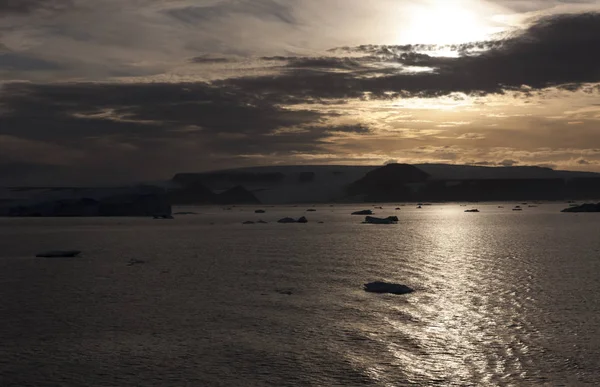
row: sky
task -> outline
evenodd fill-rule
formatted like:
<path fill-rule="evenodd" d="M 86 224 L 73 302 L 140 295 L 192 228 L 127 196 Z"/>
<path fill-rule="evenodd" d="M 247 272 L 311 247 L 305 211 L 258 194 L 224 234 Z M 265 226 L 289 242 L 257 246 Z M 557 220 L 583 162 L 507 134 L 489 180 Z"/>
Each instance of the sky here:
<path fill-rule="evenodd" d="M 260 165 L 317 164 L 382 165 L 387 162 L 469 164 L 487 166 L 534 165 L 567 170 L 600 171 L 600 0 L 81 0 L 0 0 L 0 184 L 106 184 L 167 179 L 176 173 Z"/>

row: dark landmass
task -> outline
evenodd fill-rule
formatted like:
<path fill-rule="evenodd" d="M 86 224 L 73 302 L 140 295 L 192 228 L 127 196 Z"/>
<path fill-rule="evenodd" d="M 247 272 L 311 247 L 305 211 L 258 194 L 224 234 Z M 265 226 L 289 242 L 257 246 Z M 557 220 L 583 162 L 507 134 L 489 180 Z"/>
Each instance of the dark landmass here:
<path fill-rule="evenodd" d="M 515 177 L 511 178 L 447 179 L 435 179 L 430 175 L 413 166 L 400 164 L 391 164 L 367 173 L 365 177 L 348 186 L 348 195 L 363 195 L 365 202 L 424 201 L 491 201 L 524 200 L 557 200 L 589 198 L 600 197 L 600 178 L 595 174 L 573 173 L 575 177 L 566 178 L 561 176 L 572 176 L 567 172 L 558 173 L 550 169 L 531 167 L 513 167 L 493 172 L 500 176 L 517 175 L 526 176 L 538 174 L 548 176 L 544 178 Z M 438 166 L 429 169 L 442 169 L 449 166 Z"/>
<path fill-rule="evenodd" d="M 600 203 L 595 204 L 591 203 L 587 203 L 582 205 L 570 207 L 563 210 L 561 212 L 570 213 L 574 213 L 593 212 L 600 212 Z"/>
<path fill-rule="evenodd" d="M 348 195 L 365 195 L 365 201 L 372 202 L 403 201 L 412 199 L 413 194 L 410 184 L 419 183 L 423 183 L 429 178 L 428 174 L 411 165 L 403 164 L 390 164 L 374 170 L 368 173 L 361 179 L 351 184 L 348 188 Z"/>
<path fill-rule="evenodd" d="M 228 205 L 237 204 L 261 204 L 261 202 L 249 191 L 242 186 L 236 186 L 220 194 L 216 195 L 214 200 L 216 204 Z"/>
<path fill-rule="evenodd" d="M 548 168 L 534 167 L 490 167 L 436 164 L 390 164 L 382 167 L 368 166 L 288 166 L 254 167 L 203 173 L 184 173 L 175 175 L 170 181 L 163 182 L 161 188 L 145 187 L 154 197 L 158 191 L 166 194 L 166 203 L 172 205 L 299 204 L 336 202 L 343 203 L 477 201 L 589 200 L 600 199 L 600 174 L 587 172 L 557 171 Z M 91 216 L 110 216 L 148 214 L 148 205 L 143 202 L 152 198 L 116 199 L 116 203 L 89 193 L 103 188 L 43 187 L 13 187 L 0 190 L 0 214 L 19 216 L 52 216 L 76 216 L 82 212 Z M 126 200 L 139 209 L 119 209 L 118 203 Z M 22 198 L 34 197 L 29 201 Z M 39 207 L 45 208 L 40 213 Z"/>
<path fill-rule="evenodd" d="M 169 201 L 173 205 L 190 205 L 217 204 L 222 205 L 245 204 L 259 204 L 261 203 L 252 192 L 240 185 L 232 187 L 219 194 L 215 193 L 207 187 L 201 178 L 192 179 L 190 175 L 186 175 L 184 179 L 178 175 L 172 181 L 179 181 L 175 187 L 168 190 Z"/>
<path fill-rule="evenodd" d="M 313 172 L 301 172 L 299 176 L 299 181 L 303 183 L 311 182 L 315 180 L 315 173 Z"/>
<path fill-rule="evenodd" d="M 262 173 L 227 171 L 216 171 L 218 172 L 198 173 L 184 173 L 178 174 L 173 177 L 172 181 L 178 184 L 185 186 L 198 182 L 202 182 L 208 185 L 215 182 L 228 181 L 233 184 L 256 183 L 274 183 L 281 182 L 285 177 L 284 173 L 276 172 L 266 172 Z"/>
<path fill-rule="evenodd" d="M 56 193 L 52 191 L 43 195 L 28 199 L 20 200 L 14 200 L 4 203 L 0 210 L 0 215 L 14 217 L 71 217 L 90 216 L 103 217 L 108 216 L 112 217 L 121 216 L 171 216 L 171 206 L 165 191 L 158 189 L 146 189 L 119 189 L 104 191 L 92 190 L 68 191 L 68 197 L 63 196 L 55 197 Z"/>
<path fill-rule="evenodd" d="M 489 179 L 467 180 L 435 180 L 412 186 L 413 190 L 409 195 L 401 194 L 387 198 L 391 201 L 510 201 L 533 200 L 544 200 L 553 201 L 571 199 L 581 199 L 600 198 L 600 178 L 593 178 L 589 177 L 568 179 L 557 178 L 545 179 Z M 376 197 L 372 193 L 371 197 Z"/>
<path fill-rule="evenodd" d="M 196 180 L 197 181 L 191 181 L 187 184 L 183 184 L 180 188 L 170 190 L 168 194 L 170 203 L 175 205 L 210 204 L 214 204 L 216 201 L 216 195 L 200 181 Z"/>
<path fill-rule="evenodd" d="M 554 179 L 489 179 L 448 181 L 444 180 L 433 181 L 418 187 L 415 199 L 429 201 L 495 201 L 518 200 L 561 200 L 568 197 L 567 184 L 564 179 L 552 178 Z"/>
<path fill-rule="evenodd" d="M 246 200 L 227 200 L 231 204 L 257 203 L 261 202 L 267 204 L 335 202 L 347 203 L 408 201 L 412 202 L 538 200 L 591 199 L 600 197 L 600 174 L 587 172 L 558 171 L 540 167 L 492 167 L 434 164 L 390 164 L 382 167 L 366 166 L 289 166 L 253 167 L 208 173 L 177 174 L 171 181 L 174 186 L 186 189 L 197 183 L 214 192 L 226 190 L 239 185 L 255 197 L 256 201 L 245 195 Z M 209 196 L 205 189 L 199 189 L 197 204 L 219 204 L 218 200 Z M 180 200 L 174 200 L 172 204 L 186 204 Z"/>
<path fill-rule="evenodd" d="M 594 177 L 600 177 L 600 174 L 592 172 L 566 171 L 554 170 L 550 168 L 535 166 L 522 166 L 500 167 L 479 166 L 467 165 L 441 164 L 416 164 L 414 166 L 429 174 L 433 180 L 452 180 L 507 179 L 545 179 L 560 178 L 564 179 Z"/>

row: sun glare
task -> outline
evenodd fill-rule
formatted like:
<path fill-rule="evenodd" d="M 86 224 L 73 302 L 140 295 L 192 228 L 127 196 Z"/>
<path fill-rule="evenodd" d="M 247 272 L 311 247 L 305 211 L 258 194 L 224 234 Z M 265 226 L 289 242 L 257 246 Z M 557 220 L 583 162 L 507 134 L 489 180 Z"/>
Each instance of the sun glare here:
<path fill-rule="evenodd" d="M 484 40 L 489 37 L 492 30 L 491 26 L 487 24 L 484 16 L 480 13 L 480 9 L 469 7 L 468 3 L 458 0 L 436 0 L 424 5 L 414 7 L 410 12 L 410 22 L 400 33 L 401 44 L 432 44 L 441 45 L 454 44 Z"/>

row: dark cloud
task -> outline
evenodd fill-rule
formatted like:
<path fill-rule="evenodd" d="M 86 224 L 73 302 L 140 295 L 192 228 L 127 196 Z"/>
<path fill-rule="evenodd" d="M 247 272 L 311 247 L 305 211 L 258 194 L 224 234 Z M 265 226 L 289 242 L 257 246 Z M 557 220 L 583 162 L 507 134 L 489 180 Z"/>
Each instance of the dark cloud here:
<path fill-rule="evenodd" d="M 203 64 L 210 64 L 229 63 L 234 62 L 233 58 L 219 57 L 203 56 L 199 56 L 190 59 L 191 64 L 192 63 Z"/>
<path fill-rule="evenodd" d="M 315 98 L 360 98 L 368 94 L 376 98 L 405 97 L 436 97 L 458 92 L 479 95 L 526 89 L 532 92 L 556 85 L 576 91 L 583 83 L 600 82 L 600 50 L 600 13 L 584 13 L 553 16 L 541 19 L 517 36 L 496 42 L 475 43 L 456 48 L 464 53 L 456 58 L 430 56 L 416 51 L 419 46 L 367 46 L 342 49 L 349 52 L 368 53 L 368 59 L 374 64 L 395 61 L 403 65 L 431 67 L 436 70 L 432 72 L 407 73 L 394 70 L 394 74 L 382 72 L 380 76 L 363 77 L 358 68 L 355 72 L 317 71 L 325 68 L 350 70 L 360 64 L 364 65 L 364 59 L 326 58 L 287 58 L 290 69 L 279 76 L 258 77 L 228 80 L 224 84 L 259 93 L 276 98 L 300 98 L 308 100 Z M 478 47 L 487 48 L 483 52 L 467 54 L 471 50 Z M 387 53 L 382 57 L 376 57 L 382 53 Z"/>
<path fill-rule="evenodd" d="M 453 63 L 455 59 L 446 57 L 433 57 L 426 54 L 415 52 L 399 52 L 393 55 L 377 55 L 371 52 L 368 56 L 353 57 L 345 57 L 327 56 L 315 57 L 281 56 L 263 57 L 259 59 L 268 61 L 283 62 L 283 67 L 292 70 L 302 70 L 306 73 L 311 72 L 318 73 L 318 72 L 343 70 L 354 71 L 356 76 L 361 76 L 367 73 L 397 73 L 398 69 L 384 68 L 386 64 L 388 65 L 396 63 L 408 66 L 435 67 L 442 67 Z"/>
<path fill-rule="evenodd" d="M 236 160 L 248 165 L 248 160 L 241 161 L 240 156 L 288 155 L 292 153 L 314 154 L 323 153 L 327 138 L 338 134 L 359 135 L 370 133 L 369 129 L 361 125 L 347 125 L 331 126 L 324 124 L 328 114 L 305 110 L 293 110 L 280 107 L 252 95 L 203 83 L 169 84 L 98 84 L 94 83 L 41 85 L 22 83 L 4 84 L 0 100 L 0 152 L 3 156 L 0 165 L 16 165 L 25 173 L 33 174 L 34 166 L 56 159 L 56 168 L 60 167 L 61 176 L 65 176 L 64 170 L 72 170 L 71 177 L 82 178 L 84 169 L 97 181 L 120 177 L 122 181 L 166 177 L 178 171 L 208 169 L 236 165 Z"/>
<path fill-rule="evenodd" d="M 285 61 L 292 60 L 297 58 L 299 57 L 277 56 L 264 56 L 259 58 L 262 60 L 269 61 Z"/>
<path fill-rule="evenodd" d="M 514 160 L 506 159 L 507 160 L 502 160 L 502 161 L 498 163 L 498 165 L 508 167 L 514 166 L 518 164 L 519 164 L 519 162 Z"/>
<path fill-rule="evenodd" d="M 202 128 L 205 134 L 233 133 L 252 135 L 266 134 L 278 128 L 302 125 L 318 121 L 322 115 L 310 111 L 282 109 L 256 99 L 250 96 L 211 86 L 204 83 L 174 84 L 86 84 L 44 85 L 12 84 L 6 85 L 0 102 L 8 112 L 0 116 L 2 134 L 21 136 L 39 140 L 65 140 L 72 137 L 90 137 L 113 134 L 134 138 L 140 135 L 146 139 L 158 136 L 169 136 L 170 131 L 192 125 Z M 44 122 L 44 130 L 38 126 Z"/>
<path fill-rule="evenodd" d="M 73 0 L 0 0 L 0 16 L 3 14 L 26 14 L 40 9 L 51 10 L 59 10 L 67 8 L 73 4 Z"/>
<path fill-rule="evenodd" d="M 528 1 L 518 0 L 494 0 L 494 2 L 498 3 L 503 6 L 511 9 L 517 12 L 528 12 L 537 11 L 541 9 L 554 7 L 564 5 L 578 5 L 595 4 L 597 0 L 532 0 Z"/>
<path fill-rule="evenodd" d="M 319 57 L 315 58 L 290 58 L 289 60 L 288 67 L 295 68 L 320 69 L 343 69 L 356 70 L 362 68 L 363 66 L 360 59 L 329 57 Z"/>
<path fill-rule="evenodd" d="M 339 153 L 379 152 L 397 145 L 384 138 L 370 148 L 355 138 L 370 139 L 371 128 L 363 125 L 331 125 L 329 119 L 339 119 L 338 112 L 309 105 L 326 101 L 338 104 L 361 98 L 398 98 L 446 96 L 458 92 L 477 95 L 522 90 L 532 93 L 553 86 L 569 91 L 579 90 L 586 83 L 600 82 L 600 14 L 560 15 L 539 20 L 520 34 L 500 41 L 475 43 L 450 47 L 461 54 L 457 57 L 440 57 L 432 55 L 433 46 L 367 46 L 341 48 L 334 52 L 345 56 L 300 57 L 296 56 L 262 57 L 267 61 L 280 61 L 281 65 L 269 76 L 232 78 L 211 83 L 177 83 L 102 84 L 98 83 L 46 84 L 11 83 L 2 85 L 0 97 L 0 174 L 27 180 L 27 176 L 61 176 L 61 180 L 89 178 L 93 182 L 118 178 L 124 181 L 163 177 L 182 171 L 194 171 L 263 163 L 266 157 L 283 161 L 295 154 L 322 156 L 326 154 L 340 161 Z M 0 55 L 0 69 L 50 70 L 55 64 L 4 50 Z M 430 152 L 426 149 L 422 153 L 436 160 L 459 160 L 464 157 L 459 148 L 446 147 Z M 572 136 L 565 132 L 563 123 L 557 123 L 556 133 L 548 137 L 548 147 Z M 189 60 L 194 63 L 227 63 L 227 56 L 200 56 Z M 516 165 L 519 155 L 508 154 L 495 157 L 499 165 Z M 235 2 L 234 12 L 257 13 L 248 1 Z M 38 2 L 10 12 L 30 12 L 52 2 Z M 222 17 L 232 9 L 208 8 L 207 12 Z M 282 7 L 280 20 L 287 23 L 294 20 Z M 434 68 L 428 72 L 407 72 L 408 67 Z M 199 10 L 187 16 L 201 21 L 204 16 Z M 537 146 L 547 140 L 531 134 Z M 278 3 L 266 1 L 259 7 L 276 7 Z M 484 138 L 467 132 L 463 138 Z M 488 138 L 489 147 L 502 141 Z M 507 148 L 516 141 L 513 135 L 507 142 Z M 0 3 L 0 11 L 9 9 L 5 3 Z M 598 85 L 588 91 L 599 92 Z M 390 157 L 398 157 L 390 150 Z"/>
<path fill-rule="evenodd" d="M 431 52 L 441 50 L 457 52 L 463 54 L 492 49 L 501 47 L 503 44 L 503 40 L 488 40 L 490 41 L 472 42 L 461 44 L 440 45 L 432 44 L 417 44 L 395 45 L 363 45 L 352 47 L 348 46 L 330 49 L 329 52 L 336 53 L 357 53 L 382 58 L 396 58 L 402 56 L 403 54 Z"/>
<path fill-rule="evenodd" d="M 61 66 L 55 63 L 41 59 L 7 51 L 2 53 L 2 47 L 0 44 L 0 69 L 5 69 L 23 71 L 53 70 L 61 69 Z"/>
<path fill-rule="evenodd" d="M 70 174 L 69 169 L 63 166 L 50 165 L 46 164 L 16 163 L 0 159 L 0 182 L 5 185 L 13 185 L 13 186 L 34 184 L 39 185 L 53 185 L 61 177 L 65 177 Z"/>
<path fill-rule="evenodd" d="M 371 133 L 371 129 L 365 125 L 359 124 L 353 125 L 344 125 L 330 126 L 326 127 L 326 131 L 332 133 L 336 132 L 343 133 L 349 133 L 364 134 Z"/>
<path fill-rule="evenodd" d="M 314 57 L 282 56 L 273 56 L 269 57 L 261 57 L 260 60 L 279 62 L 283 62 L 283 67 L 290 69 L 299 69 L 316 72 L 323 71 L 346 70 L 351 70 L 356 71 L 370 69 L 369 65 L 373 62 L 372 58 L 364 57 L 355 58 L 330 56 Z"/>
<path fill-rule="evenodd" d="M 275 0 L 240 0 L 233 2 L 223 2 L 205 6 L 193 5 L 179 8 L 169 9 L 166 14 L 183 22 L 191 24 L 195 24 L 208 21 L 213 22 L 231 15 L 232 14 L 241 14 L 260 17 L 264 20 L 273 20 L 288 24 L 294 24 L 297 22 L 290 5 L 285 5 Z"/>

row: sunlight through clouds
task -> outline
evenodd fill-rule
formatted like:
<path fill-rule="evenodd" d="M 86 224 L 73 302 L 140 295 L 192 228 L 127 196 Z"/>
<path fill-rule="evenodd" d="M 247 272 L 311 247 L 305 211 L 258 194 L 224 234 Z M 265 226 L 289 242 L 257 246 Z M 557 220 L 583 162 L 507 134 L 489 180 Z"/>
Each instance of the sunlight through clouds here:
<path fill-rule="evenodd" d="M 400 29 L 399 36 L 400 44 L 412 44 L 416 43 L 441 45 L 456 44 L 488 40 L 496 33 L 504 31 L 502 26 L 492 20 L 494 15 L 501 12 L 501 8 L 486 1 L 460 0 L 430 0 L 414 4 L 409 9 L 410 20 L 407 26 Z"/>
<path fill-rule="evenodd" d="M 517 163 L 599 171 L 598 138 L 600 79 L 598 71 L 600 36 L 600 1 L 532 0 L 373 0 L 140 0 L 135 2 L 76 0 L 30 0 L 0 4 L 0 135 L 5 136 L 4 147 L 24 144 L 43 153 L 35 157 L 36 163 L 44 164 L 51 160 L 50 149 L 79 155 L 72 168 L 101 170 L 107 158 L 127 169 L 122 175 L 149 178 L 168 175 L 192 165 L 194 170 L 262 163 L 378 163 L 393 159 L 410 162 L 482 163 L 497 166 L 508 160 Z M 15 151 L 0 154 L 0 165 L 24 161 Z"/>

